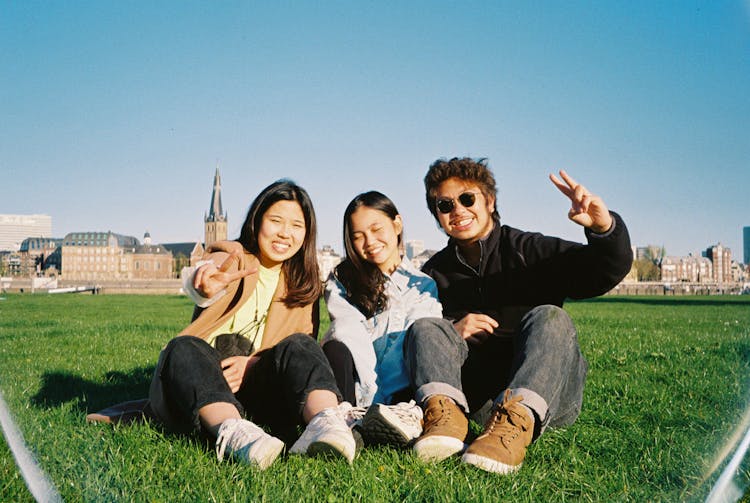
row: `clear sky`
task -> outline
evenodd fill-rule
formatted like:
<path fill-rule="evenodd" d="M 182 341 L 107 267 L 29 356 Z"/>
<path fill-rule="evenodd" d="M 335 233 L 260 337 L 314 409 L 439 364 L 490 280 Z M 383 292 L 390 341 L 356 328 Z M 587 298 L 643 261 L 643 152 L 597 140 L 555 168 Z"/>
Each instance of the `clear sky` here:
<path fill-rule="evenodd" d="M 500 212 L 506 224 L 581 241 L 584 233 L 567 218 L 568 203 L 547 178 L 549 173 L 564 168 L 625 218 L 635 245 L 659 244 L 675 255 L 695 253 L 721 241 L 740 260 L 742 228 L 750 221 L 750 1 L 679 1 L 668 2 L 366 1 L 283 2 L 9 2 L 0 2 L 0 213 L 51 214 L 56 238 L 74 231 L 111 231 L 141 237 L 147 229 L 155 242 L 200 240 L 217 162 L 223 179 L 223 203 L 229 214 L 229 237 L 236 237 L 251 200 L 264 186 L 281 177 L 292 178 L 310 191 L 320 220 L 319 245 L 330 244 L 341 252 L 341 220 L 346 203 L 359 192 L 376 188 L 390 196 L 404 215 L 407 239 L 423 239 L 429 248 L 441 248 L 445 241 L 425 207 L 422 178 L 435 158 L 459 156 L 486 157 L 498 180 Z"/>

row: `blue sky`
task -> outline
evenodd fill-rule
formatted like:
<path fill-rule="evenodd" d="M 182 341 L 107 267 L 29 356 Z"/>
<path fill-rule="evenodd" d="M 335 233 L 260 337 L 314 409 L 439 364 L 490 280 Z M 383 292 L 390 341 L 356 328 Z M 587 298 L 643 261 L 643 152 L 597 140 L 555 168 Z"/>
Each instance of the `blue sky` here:
<path fill-rule="evenodd" d="M 499 208 L 505 224 L 580 241 L 583 231 L 567 219 L 567 201 L 547 179 L 548 172 L 565 169 L 624 216 L 635 245 L 663 244 L 670 254 L 696 253 L 720 241 L 740 260 L 742 227 L 750 224 L 750 1 L 600 2 L 97 2 L 2 2 L 0 12 L 0 213 L 44 213 L 52 216 L 55 236 L 75 231 L 112 231 L 141 237 L 147 229 L 157 243 L 203 239 L 203 214 L 208 208 L 214 168 L 219 164 L 231 238 L 237 235 L 251 199 L 266 185 L 281 177 L 292 178 L 310 191 L 320 220 L 319 242 L 340 249 L 343 207 L 359 192 L 376 188 L 393 198 L 405 218 L 407 239 L 422 239 L 433 249 L 446 242 L 425 208 L 422 177 L 435 158 L 458 156 L 487 157 L 499 184 Z"/>

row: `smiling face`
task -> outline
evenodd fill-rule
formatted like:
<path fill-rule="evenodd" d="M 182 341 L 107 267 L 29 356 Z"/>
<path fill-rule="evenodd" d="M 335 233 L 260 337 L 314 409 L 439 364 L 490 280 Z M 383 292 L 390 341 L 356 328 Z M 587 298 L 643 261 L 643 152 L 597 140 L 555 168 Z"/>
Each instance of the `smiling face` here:
<path fill-rule="evenodd" d="M 279 200 L 268 208 L 263 216 L 258 234 L 259 259 L 262 265 L 267 268 L 277 268 L 286 260 L 294 256 L 301 248 L 305 239 L 306 229 L 304 215 L 300 204 L 296 201 Z"/>
<path fill-rule="evenodd" d="M 375 265 L 385 274 L 390 274 L 401 262 L 399 246 L 399 236 L 402 230 L 402 221 L 400 215 L 396 215 L 395 219 L 391 219 L 388 215 L 379 210 L 365 206 L 361 206 L 351 214 L 350 221 L 351 242 L 355 251 L 360 258 Z"/>
<path fill-rule="evenodd" d="M 487 197 L 482 193 L 479 186 L 473 182 L 453 177 L 446 180 L 439 185 L 435 193 L 437 201 L 449 200 L 453 202 L 453 207 L 448 213 L 436 212 L 437 219 L 445 232 L 451 237 L 457 240 L 464 245 L 473 244 L 489 234 L 494 225 L 492 216 L 495 201 L 493 196 Z M 462 205 L 458 197 L 467 192 L 475 195 L 475 202 L 468 207 Z"/>

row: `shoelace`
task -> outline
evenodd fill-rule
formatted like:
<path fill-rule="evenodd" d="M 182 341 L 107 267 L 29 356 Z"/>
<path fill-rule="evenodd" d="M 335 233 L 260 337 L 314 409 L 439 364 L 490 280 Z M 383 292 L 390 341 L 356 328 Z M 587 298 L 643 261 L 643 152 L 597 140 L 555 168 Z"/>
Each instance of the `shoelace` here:
<path fill-rule="evenodd" d="M 428 408 L 425 414 L 426 418 L 426 422 L 430 422 L 434 420 L 434 416 L 437 415 L 438 416 L 437 420 L 433 423 L 435 426 L 444 424 L 450 421 L 450 417 L 452 408 L 446 407 L 446 399 L 440 398 L 438 400 L 438 404 L 440 408 L 438 413 L 432 408 Z"/>
<path fill-rule="evenodd" d="M 216 441 L 216 448 L 217 458 L 220 463 L 223 460 L 226 447 L 232 437 L 237 429 L 237 422 L 224 426 L 220 429 L 219 434 Z"/>
<path fill-rule="evenodd" d="M 422 415 L 415 411 L 416 402 L 412 400 L 407 403 L 402 402 L 392 406 L 390 406 L 391 411 L 402 421 L 414 424 L 421 424 Z"/>
<path fill-rule="evenodd" d="M 367 408 L 363 407 L 353 407 L 345 413 L 344 418 L 347 424 L 350 428 L 355 425 L 362 420 L 365 414 L 366 414 Z"/>
<path fill-rule="evenodd" d="M 506 391 L 502 404 L 495 409 L 485 429 L 485 434 L 495 437 L 508 449 L 511 441 L 518 437 L 521 431 L 525 429 L 524 422 L 524 415 L 518 410 L 521 406 L 520 401 L 524 398 L 520 395 L 509 399 L 509 391 Z"/>

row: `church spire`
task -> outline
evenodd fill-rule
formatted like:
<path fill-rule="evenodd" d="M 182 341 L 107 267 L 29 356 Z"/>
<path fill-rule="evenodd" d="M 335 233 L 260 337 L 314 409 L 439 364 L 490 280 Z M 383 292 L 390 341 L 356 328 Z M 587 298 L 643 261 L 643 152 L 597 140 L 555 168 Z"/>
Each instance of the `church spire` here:
<path fill-rule="evenodd" d="M 205 247 L 215 242 L 227 239 L 227 214 L 224 212 L 221 200 L 221 178 L 219 172 L 217 163 L 214 179 L 211 201 L 208 214 L 204 216 Z"/>
<path fill-rule="evenodd" d="M 218 222 L 226 220 L 226 215 L 223 210 L 221 199 L 221 178 L 219 172 L 218 165 L 217 165 L 214 178 L 213 187 L 213 191 L 212 193 L 208 216 L 206 218 L 206 222 Z"/>

